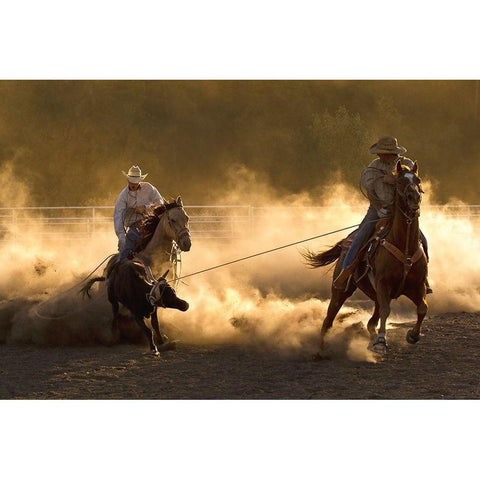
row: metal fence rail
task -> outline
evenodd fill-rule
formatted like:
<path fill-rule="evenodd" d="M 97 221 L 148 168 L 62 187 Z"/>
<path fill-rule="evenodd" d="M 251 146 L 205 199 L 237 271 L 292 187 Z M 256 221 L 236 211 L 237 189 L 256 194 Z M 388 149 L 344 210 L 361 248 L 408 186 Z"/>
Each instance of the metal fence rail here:
<path fill-rule="evenodd" d="M 89 237 L 98 232 L 113 232 L 113 206 L 90 206 L 68 207 L 22 207 L 0 208 L 0 240 L 4 240 L 9 233 L 15 236 L 28 229 L 29 235 L 52 236 Z M 226 239 L 239 238 L 253 231 L 261 226 L 262 219 L 277 211 L 291 211 L 305 207 L 258 207 L 247 205 L 193 205 L 184 207 L 190 216 L 190 229 L 193 237 L 197 239 Z M 480 205 L 439 205 L 435 206 L 423 206 L 422 215 L 426 216 L 430 214 L 440 213 L 445 216 L 456 218 L 466 218 L 476 224 L 480 224 Z M 307 207 L 311 211 L 322 211 L 333 207 Z M 359 212 L 359 219 L 363 215 L 364 207 L 351 207 Z"/>
<path fill-rule="evenodd" d="M 90 206 L 86 207 L 24 207 L 0 208 L 0 240 L 4 240 L 8 232 L 15 236 L 28 228 L 29 235 L 48 236 L 73 236 L 88 237 L 97 232 L 113 231 L 113 206 Z M 190 228 L 193 238 L 209 238 L 226 239 L 237 238 L 243 235 L 251 226 L 252 210 L 251 206 L 226 206 L 217 205 L 213 206 L 185 206 L 190 218 Z"/>

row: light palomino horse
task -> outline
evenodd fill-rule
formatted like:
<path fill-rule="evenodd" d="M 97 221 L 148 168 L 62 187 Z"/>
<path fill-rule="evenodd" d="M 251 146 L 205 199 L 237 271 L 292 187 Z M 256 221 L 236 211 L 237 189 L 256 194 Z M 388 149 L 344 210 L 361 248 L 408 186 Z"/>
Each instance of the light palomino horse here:
<path fill-rule="evenodd" d="M 188 224 L 189 218 L 184 209 L 180 195 L 175 201 L 163 204 L 153 208 L 152 212 L 145 217 L 142 221 L 139 228 L 141 235 L 134 249 L 135 258 L 149 268 L 153 268 L 159 270 L 171 267 L 167 264 L 170 258 L 170 254 L 172 247 L 172 242 L 176 243 L 181 251 L 189 252 L 191 245 L 191 237 Z M 118 254 L 110 259 L 105 270 L 104 275 L 108 278 L 112 269 L 117 262 Z"/>
<path fill-rule="evenodd" d="M 386 324 L 390 311 L 391 300 L 405 294 L 417 307 L 417 323 L 407 334 L 406 342 L 415 343 L 420 339 L 421 325 L 427 312 L 426 291 L 425 281 L 427 276 L 427 260 L 420 243 L 419 215 L 422 190 L 416 161 L 412 169 L 397 162 L 395 169 L 396 176 L 394 210 L 390 229 L 384 238 L 378 241 L 374 252 L 368 261 L 372 271 L 367 275 L 362 275 L 356 270 L 345 291 L 335 288 L 332 283 L 331 298 L 326 317 L 323 322 L 320 334 L 320 352 L 323 348 L 324 338 L 344 302 L 359 288 L 375 302 L 374 312 L 367 325 L 372 344 L 370 348 L 375 352 L 383 354 L 387 352 L 386 331 Z M 329 250 L 317 254 L 309 252 L 303 254 L 309 266 L 315 268 L 327 265 L 338 259 L 334 271 L 333 279 L 339 275 L 346 250 L 343 239 Z M 376 328 L 380 318 L 380 327 L 377 335 Z"/>
<path fill-rule="evenodd" d="M 180 195 L 174 202 L 162 204 L 154 208 L 151 214 L 146 217 L 142 222 L 139 228 L 141 236 L 135 248 L 135 257 L 145 265 L 151 267 L 158 262 L 160 267 L 169 260 L 173 240 L 177 244 L 180 250 L 186 252 L 190 250 L 191 246 L 191 237 L 188 224 L 189 218 L 184 209 Z"/>

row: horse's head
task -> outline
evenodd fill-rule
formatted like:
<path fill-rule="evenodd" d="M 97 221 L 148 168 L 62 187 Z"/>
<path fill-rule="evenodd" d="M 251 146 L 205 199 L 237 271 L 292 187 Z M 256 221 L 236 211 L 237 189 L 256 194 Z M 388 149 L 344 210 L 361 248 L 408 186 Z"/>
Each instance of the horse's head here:
<path fill-rule="evenodd" d="M 404 208 L 410 212 L 415 213 L 419 211 L 423 191 L 421 187 L 421 180 L 418 174 L 418 165 L 416 161 L 413 167 L 409 168 L 408 166 L 402 165 L 400 161 L 398 161 L 395 168 L 397 178 L 396 183 L 396 192 Z"/>
<path fill-rule="evenodd" d="M 151 255 L 154 249 L 158 247 L 161 242 L 168 242 L 175 241 L 181 251 L 189 251 L 191 247 L 191 238 L 188 224 L 189 218 L 184 209 L 181 196 L 174 201 L 156 206 L 146 217 L 139 228 L 142 233 L 139 240 L 136 245 L 136 252 L 150 251 L 146 255 Z"/>
<path fill-rule="evenodd" d="M 181 250 L 186 252 L 190 250 L 191 246 L 191 237 L 188 222 L 189 218 L 184 209 L 181 197 L 180 196 L 175 200 L 176 201 L 166 205 L 167 209 L 165 214 L 167 221 L 166 229 L 169 234 L 177 244 Z"/>
<path fill-rule="evenodd" d="M 159 277 L 149 295 L 150 303 L 159 307 L 176 309 L 182 311 L 187 311 L 189 307 L 188 302 L 179 298 L 176 293 L 173 287 L 167 282 L 166 277 L 169 270 L 167 270 L 163 275 Z"/>

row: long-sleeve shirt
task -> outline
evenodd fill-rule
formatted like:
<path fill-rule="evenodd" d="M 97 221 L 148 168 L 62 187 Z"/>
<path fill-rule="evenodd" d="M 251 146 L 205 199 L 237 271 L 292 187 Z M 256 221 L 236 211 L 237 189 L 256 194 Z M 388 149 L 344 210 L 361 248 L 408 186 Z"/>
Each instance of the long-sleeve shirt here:
<path fill-rule="evenodd" d="M 129 190 L 128 185 L 121 191 L 116 201 L 114 212 L 114 227 L 116 235 L 119 237 L 125 234 L 125 229 L 129 227 L 136 222 L 143 218 L 143 214 L 136 213 L 135 209 L 140 206 L 144 205 L 147 209 L 152 206 L 164 203 L 164 200 L 156 188 L 148 182 L 140 182 L 140 187 L 136 190 Z"/>
<path fill-rule="evenodd" d="M 400 160 L 402 164 L 412 168 L 414 164 L 413 161 L 403 156 L 399 156 L 390 162 L 386 163 L 377 158 L 371 162 L 367 168 L 362 173 L 360 181 L 361 186 L 367 191 L 367 195 L 372 205 L 378 213 L 383 208 L 389 208 L 393 204 L 395 192 L 394 186 L 383 181 L 384 175 L 392 174 L 397 161 Z"/>

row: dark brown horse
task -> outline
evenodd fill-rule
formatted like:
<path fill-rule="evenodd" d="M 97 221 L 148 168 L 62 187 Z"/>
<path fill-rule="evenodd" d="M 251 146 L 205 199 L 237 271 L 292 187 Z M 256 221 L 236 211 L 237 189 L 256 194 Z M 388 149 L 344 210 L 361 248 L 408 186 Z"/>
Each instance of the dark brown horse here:
<path fill-rule="evenodd" d="M 377 228 L 369 257 L 360 263 L 345 291 L 335 288 L 332 283 L 331 298 L 326 317 L 323 322 L 320 339 L 320 350 L 323 349 L 324 338 L 344 302 L 359 288 L 375 302 L 374 312 L 367 325 L 372 343 L 371 350 L 380 353 L 386 353 L 387 348 L 386 335 L 386 322 L 390 312 L 390 302 L 402 295 L 407 296 L 417 307 L 417 323 L 407 334 L 407 341 L 412 344 L 419 341 L 422 322 L 427 312 L 426 291 L 425 281 L 427 276 L 427 260 L 420 243 L 419 215 L 422 190 L 416 161 L 412 169 L 397 162 L 395 169 L 396 181 L 393 214 L 390 223 L 382 230 L 389 232 L 382 236 L 380 228 Z M 333 278 L 337 277 L 341 270 L 343 259 L 346 253 L 343 239 L 329 250 L 317 254 L 309 252 L 303 254 L 309 266 L 315 268 L 327 265 L 338 259 L 334 272 Z M 376 328 L 380 318 L 380 327 L 377 335 Z M 362 249 L 360 254 L 366 251 Z"/>

